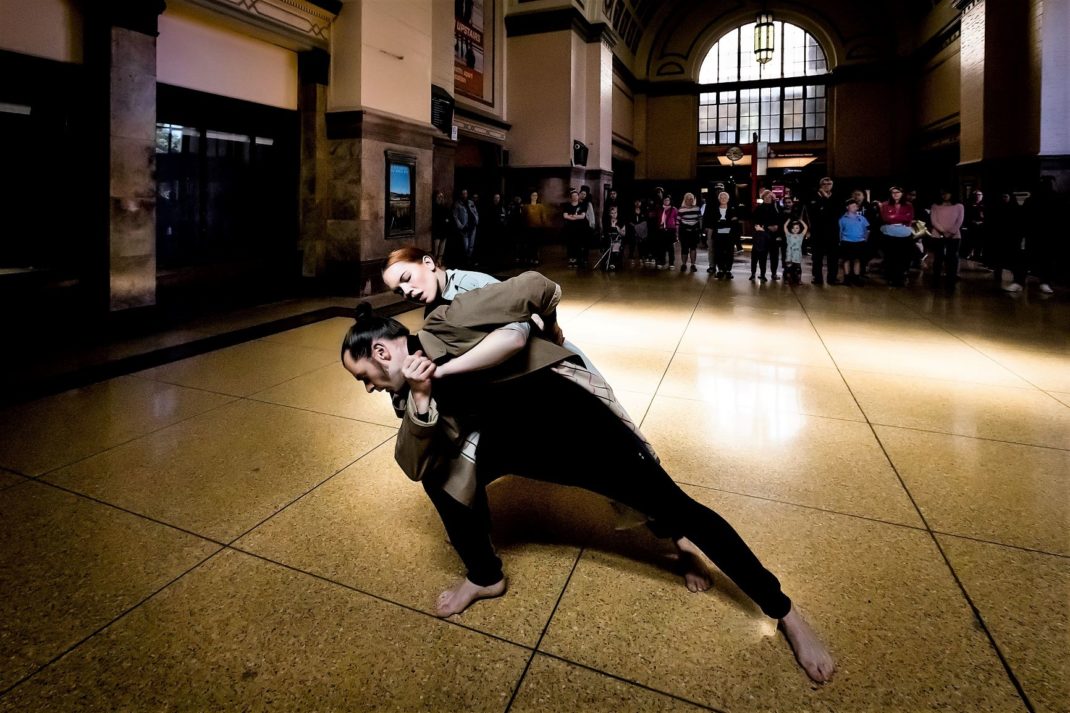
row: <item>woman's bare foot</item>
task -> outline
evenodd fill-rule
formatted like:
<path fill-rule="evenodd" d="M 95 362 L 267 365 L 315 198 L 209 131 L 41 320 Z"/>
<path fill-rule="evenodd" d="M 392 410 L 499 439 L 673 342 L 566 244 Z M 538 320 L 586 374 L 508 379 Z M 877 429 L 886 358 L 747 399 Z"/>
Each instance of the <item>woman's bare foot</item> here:
<path fill-rule="evenodd" d="M 713 578 L 704 556 L 695 544 L 683 536 L 674 542 L 679 551 L 686 586 L 688 590 L 695 593 L 708 591 L 711 587 Z"/>
<path fill-rule="evenodd" d="M 786 616 L 779 621 L 781 625 L 798 662 L 810 678 L 817 683 L 824 683 L 830 680 L 837 667 L 829 651 L 809 625 L 793 607 Z"/>
<path fill-rule="evenodd" d="M 504 578 L 496 583 L 485 587 L 474 584 L 466 578 L 462 580 L 449 589 L 442 592 L 437 599 L 435 610 L 436 615 L 444 618 L 462 612 L 476 600 L 501 596 L 506 591 L 506 582 Z"/>

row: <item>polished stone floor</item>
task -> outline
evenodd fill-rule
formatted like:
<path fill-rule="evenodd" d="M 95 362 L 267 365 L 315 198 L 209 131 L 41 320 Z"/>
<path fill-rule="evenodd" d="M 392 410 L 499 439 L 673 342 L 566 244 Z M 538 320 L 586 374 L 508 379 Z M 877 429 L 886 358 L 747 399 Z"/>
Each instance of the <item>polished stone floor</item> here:
<path fill-rule="evenodd" d="M 561 325 L 606 374 L 678 483 L 737 527 L 834 650 L 841 670 L 830 686 L 813 687 L 798 668 L 776 628 L 721 575 L 710 593 L 690 594 L 676 573 L 665 545 L 639 530 L 615 532 L 610 508 L 598 498 L 508 477 L 491 487 L 496 539 L 510 578 L 509 592 L 444 622 L 430 615 L 434 595 L 462 572 L 426 497 L 392 462 L 396 420 L 385 396 L 359 389 L 337 363 L 345 319 L 329 320 L 0 410 L 0 711 L 646 711 L 1070 711 L 1070 309 L 1065 296 L 1005 295 L 977 274 L 950 296 L 917 286 L 903 290 L 751 284 L 741 263 L 734 282 L 713 281 L 705 274 L 629 271 L 617 274 L 545 271 L 564 285 Z"/>

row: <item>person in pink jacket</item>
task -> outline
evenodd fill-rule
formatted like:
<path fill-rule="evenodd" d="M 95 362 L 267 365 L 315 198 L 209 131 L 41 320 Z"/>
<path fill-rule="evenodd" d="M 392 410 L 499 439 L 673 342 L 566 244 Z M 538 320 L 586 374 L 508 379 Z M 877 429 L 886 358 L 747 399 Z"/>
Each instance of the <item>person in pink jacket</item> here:
<path fill-rule="evenodd" d="M 957 279 L 961 238 L 960 230 L 964 221 L 964 206 L 953 199 L 952 192 L 943 188 L 940 193 L 940 202 L 931 206 L 931 242 L 934 259 L 932 271 L 932 281 L 933 287 L 939 286 L 941 277 L 945 277 L 945 286 L 953 287 Z"/>

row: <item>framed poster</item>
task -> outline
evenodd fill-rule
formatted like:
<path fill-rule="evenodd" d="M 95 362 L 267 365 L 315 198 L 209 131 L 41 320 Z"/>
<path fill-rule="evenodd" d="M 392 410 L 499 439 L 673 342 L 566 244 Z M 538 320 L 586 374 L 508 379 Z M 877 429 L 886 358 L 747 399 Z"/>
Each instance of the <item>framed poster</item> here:
<path fill-rule="evenodd" d="M 455 53 L 454 92 L 460 95 L 493 106 L 494 102 L 494 12 L 495 0 L 455 0 Z"/>
<path fill-rule="evenodd" d="M 416 217 L 415 204 L 416 156 L 398 153 L 393 151 L 386 151 L 386 202 L 384 236 L 390 238 L 412 236 L 416 234 L 415 225 Z"/>

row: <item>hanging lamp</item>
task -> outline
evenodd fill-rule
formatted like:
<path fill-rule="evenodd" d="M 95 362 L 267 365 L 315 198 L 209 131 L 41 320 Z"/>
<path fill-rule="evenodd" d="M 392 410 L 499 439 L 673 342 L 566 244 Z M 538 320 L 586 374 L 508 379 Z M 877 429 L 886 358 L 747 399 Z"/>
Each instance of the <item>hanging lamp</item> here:
<path fill-rule="evenodd" d="M 754 51 L 756 61 L 760 64 L 767 64 L 773 57 L 775 46 L 775 27 L 772 13 L 764 11 L 757 15 L 754 31 Z"/>

